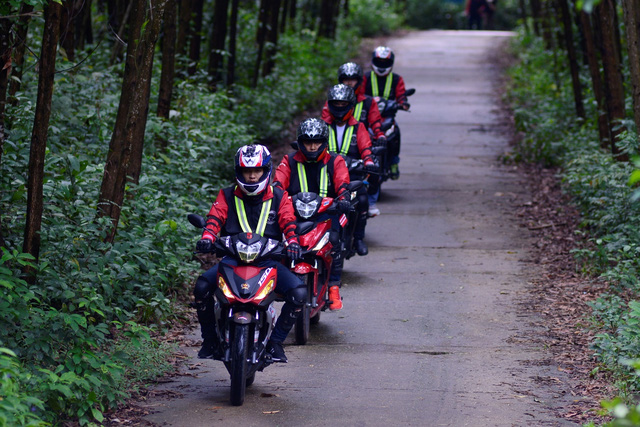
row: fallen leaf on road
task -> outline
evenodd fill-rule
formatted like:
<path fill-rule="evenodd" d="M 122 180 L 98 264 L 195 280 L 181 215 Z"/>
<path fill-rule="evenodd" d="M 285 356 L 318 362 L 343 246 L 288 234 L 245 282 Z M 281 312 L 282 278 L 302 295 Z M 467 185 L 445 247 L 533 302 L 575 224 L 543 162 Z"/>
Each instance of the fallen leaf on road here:
<path fill-rule="evenodd" d="M 277 411 L 263 411 L 263 414 L 276 414 L 282 412 L 279 410 L 275 410 Z"/>

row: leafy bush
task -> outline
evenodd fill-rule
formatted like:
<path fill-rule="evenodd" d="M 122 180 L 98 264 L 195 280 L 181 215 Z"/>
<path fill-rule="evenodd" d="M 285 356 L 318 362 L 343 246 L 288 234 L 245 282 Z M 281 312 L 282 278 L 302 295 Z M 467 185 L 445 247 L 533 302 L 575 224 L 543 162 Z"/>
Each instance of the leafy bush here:
<path fill-rule="evenodd" d="M 110 219 L 96 219 L 96 207 L 109 143 L 117 112 L 123 65 L 108 66 L 109 51 L 105 44 L 72 71 L 57 73 L 45 165 L 43 221 L 39 264 L 32 265 L 33 259 L 19 252 L 24 226 L 29 153 L 29 145 L 37 86 L 27 83 L 16 97 L 18 105 L 7 105 L 7 127 L 9 131 L 0 163 L 0 205 L 2 234 L 7 246 L 0 259 L 0 311 L 0 345 L 14 353 L 0 354 L 0 366 L 10 366 L 15 383 L 6 383 L 7 397 L 0 401 L 0 423 L 6 418 L 8 425 L 41 425 L 75 419 L 82 424 L 102 421 L 103 411 L 117 406 L 140 381 L 146 381 L 172 368 L 166 361 L 172 348 L 158 343 L 153 337 L 178 316 L 175 311 L 176 300 L 189 294 L 192 277 L 199 267 L 190 254 L 198 233 L 185 221 L 187 212 L 206 213 L 219 188 L 234 179 L 232 157 L 239 146 L 257 141 L 280 142 L 283 130 L 298 112 L 322 101 L 327 86 L 335 79 L 335 68 L 353 54 L 359 43 L 352 31 L 340 31 L 335 41 L 317 41 L 314 32 L 282 36 L 275 71 L 254 90 L 240 83 L 230 92 L 209 93 L 205 73 L 197 73 L 192 79 L 175 81 L 171 118 L 163 120 L 152 114 L 156 101 L 160 67 L 155 66 L 141 177 L 137 185 L 129 184 L 114 244 L 104 244 L 104 231 Z M 251 63 L 254 32 L 251 25 L 244 25 L 238 40 L 247 40 L 240 49 L 239 67 Z M 33 58 L 29 58 L 23 82 L 35 82 Z M 35 281 L 23 274 L 26 266 L 38 272 Z M 250 24 L 256 16 L 244 11 L 239 18 Z M 61 57 L 58 69 L 68 68 Z M 37 32 L 32 37 L 39 44 Z"/>
<path fill-rule="evenodd" d="M 399 28 L 403 21 L 402 13 L 397 8 L 392 1 L 386 0 L 361 0 L 349 2 L 349 13 L 345 26 L 352 29 L 358 34 L 363 37 L 372 37 L 380 35 L 388 35 Z"/>
<path fill-rule="evenodd" d="M 588 109 L 586 121 L 575 119 L 568 66 L 560 62 L 565 55 L 544 49 L 540 41 L 521 34 L 519 38 L 520 63 L 511 71 L 512 83 L 509 98 L 514 108 L 517 127 L 525 136 L 516 148 L 519 158 L 549 165 L 560 165 L 563 187 L 570 195 L 582 214 L 581 226 L 590 244 L 573 251 L 582 261 L 585 271 L 607 280 L 610 290 L 592 303 L 591 325 L 598 332 L 593 343 L 594 352 L 605 368 L 610 370 L 618 380 L 616 384 L 623 395 L 632 396 L 640 390 L 638 376 L 632 375 L 626 361 L 636 358 L 640 352 L 640 336 L 637 331 L 640 320 L 640 302 L 635 300 L 640 289 L 640 206 L 629 177 L 634 173 L 634 164 L 615 161 L 609 151 L 600 148 L 596 124 L 595 104 L 592 93 L 586 92 L 584 105 Z M 627 131 L 622 137 L 621 145 L 626 153 L 635 153 L 638 149 L 638 135 L 633 131 Z M 582 69 L 585 81 L 587 69 Z M 627 425 L 617 421 L 613 425 Z"/>

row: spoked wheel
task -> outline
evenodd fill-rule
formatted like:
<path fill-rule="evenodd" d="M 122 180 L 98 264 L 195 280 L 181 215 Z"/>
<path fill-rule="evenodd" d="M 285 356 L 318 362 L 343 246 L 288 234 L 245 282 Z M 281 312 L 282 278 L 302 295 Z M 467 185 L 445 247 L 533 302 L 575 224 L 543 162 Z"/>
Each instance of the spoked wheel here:
<path fill-rule="evenodd" d="M 248 365 L 249 329 L 249 325 L 242 325 L 236 324 L 234 334 L 231 350 L 231 365 L 230 374 L 231 380 L 230 401 L 232 405 L 239 406 L 243 404 L 245 396 L 246 386 L 249 378 L 247 377 Z"/>

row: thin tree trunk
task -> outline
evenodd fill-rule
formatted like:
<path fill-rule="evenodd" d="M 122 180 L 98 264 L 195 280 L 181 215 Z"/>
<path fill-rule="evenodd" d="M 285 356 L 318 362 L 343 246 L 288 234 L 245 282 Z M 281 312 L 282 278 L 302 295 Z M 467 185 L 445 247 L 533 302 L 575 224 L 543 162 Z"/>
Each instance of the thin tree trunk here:
<path fill-rule="evenodd" d="M 121 56 L 124 45 L 122 40 L 121 40 L 120 36 L 124 34 L 127 23 L 128 23 L 134 1 L 128 2 L 124 14 L 121 19 L 122 19 L 121 23 L 118 30 L 118 38 L 115 43 L 112 52 L 110 61 L 113 65 Z"/>
<path fill-rule="evenodd" d="M 160 0 L 153 2 L 146 0 L 135 0 L 133 7 L 125 65 L 121 96 L 104 172 L 98 205 L 98 217 L 111 217 L 112 225 L 105 236 L 105 241 L 113 242 L 117 228 L 125 192 L 126 174 L 137 167 L 131 163 L 138 161 L 132 154 L 133 149 L 139 149 L 134 144 L 142 146 L 148 110 L 149 89 L 153 54 L 167 0 Z M 147 16 L 145 13 L 147 1 L 151 7 Z M 146 19 L 148 21 L 144 33 L 140 32 Z"/>
<path fill-rule="evenodd" d="M 626 32 L 632 89 L 634 119 L 637 131 L 640 132 L 640 6 L 636 0 L 622 0 Z"/>
<path fill-rule="evenodd" d="M 224 57 L 223 52 L 225 48 L 225 43 L 227 35 L 227 23 L 229 4 L 229 0 L 216 0 L 213 18 L 210 43 L 210 50 L 208 71 L 209 79 L 209 86 L 212 91 L 215 91 L 218 83 L 222 81 L 223 77 L 222 72 L 224 65 Z"/>
<path fill-rule="evenodd" d="M 281 14 L 279 24 L 280 30 L 279 28 L 280 33 L 284 33 L 286 31 L 287 23 L 287 19 L 289 11 L 288 8 L 289 8 L 290 0 L 283 0 L 283 2 L 281 10 Z"/>
<path fill-rule="evenodd" d="M 541 13 L 541 7 L 540 0 L 530 0 L 531 11 L 532 17 L 534 34 L 539 37 L 541 33 L 540 29 Z"/>
<path fill-rule="evenodd" d="M 23 3 L 20 10 L 20 17 L 15 30 L 15 37 L 13 54 L 11 75 L 14 77 L 9 83 L 9 87 L 8 94 L 9 102 L 14 103 L 12 99 L 20 89 L 23 71 L 24 59 L 24 55 L 26 48 L 26 43 L 29 23 L 34 7 L 25 3 Z"/>
<path fill-rule="evenodd" d="M 570 69 L 574 98 L 574 102 L 577 116 L 584 119 L 586 116 L 583 101 L 582 88 L 580 80 L 579 69 L 576 50 L 573 37 L 571 13 L 568 4 L 568 0 L 557 0 L 562 17 L 563 27 L 564 43 L 567 53 Z"/>
<path fill-rule="evenodd" d="M 237 28 L 239 0 L 232 0 L 231 12 L 229 25 L 230 29 L 229 38 L 229 55 L 227 63 L 227 82 L 226 80 L 227 87 L 231 88 L 235 82 L 235 72 L 236 56 L 237 48 L 236 50 L 237 38 Z"/>
<path fill-rule="evenodd" d="M 0 161 L 1 159 L 5 137 L 5 110 L 7 101 L 7 97 L 9 78 L 11 71 L 12 50 L 11 47 L 11 32 L 13 24 L 13 21 L 9 19 L 0 19 Z"/>
<path fill-rule="evenodd" d="M 55 63 L 63 5 L 51 1 L 45 9 L 45 23 L 41 50 L 37 100 L 31 142 L 29 162 L 29 170 L 27 188 L 28 193 L 27 198 L 26 223 L 24 233 L 23 252 L 28 253 L 38 259 L 40 250 L 40 234 L 43 210 L 43 188 L 45 155 L 54 84 Z"/>
<path fill-rule="evenodd" d="M 610 149 L 611 137 L 607 115 L 607 111 L 599 59 L 598 50 L 594 36 L 590 15 L 581 10 L 580 16 L 585 42 L 585 53 L 587 60 L 592 83 L 592 87 L 597 106 L 597 119 L 600 142 L 600 146 L 606 149 Z"/>
<path fill-rule="evenodd" d="M 64 4 L 61 23 L 60 34 L 60 49 L 65 51 L 64 52 L 69 61 L 73 62 L 75 59 L 75 50 L 76 42 L 75 38 L 76 32 L 75 25 L 76 27 L 76 19 L 75 0 L 67 0 Z"/>
<path fill-rule="evenodd" d="M 162 70 L 161 74 L 157 110 L 157 116 L 167 119 L 171 108 L 171 102 L 173 90 L 173 83 L 175 72 L 176 34 L 176 9 L 177 7 L 176 0 L 168 0 L 164 18 L 164 35 L 162 41 Z"/>
<path fill-rule="evenodd" d="M 189 54 L 189 65 L 187 69 L 188 75 L 192 76 L 196 73 L 197 67 L 200 60 L 201 39 L 202 39 L 201 33 L 203 21 L 203 10 L 204 0 L 194 0 L 193 19 L 192 25 L 193 25 L 190 35 Z"/>
<path fill-rule="evenodd" d="M 279 32 L 278 29 L 278 21 L 280 9 L 280 0 L 271 0 L 270 4 L 268 22 L 269 22 L 267 31 L 266 40 L 267 41 L 266 58 L 263 70 L 263 77 L 271 74 L 275 65 L 275 56 L 277 51 L 278 37 Z"/>
<path fill-rule="evenodd" d="M 270 0 L 260 0 L 260 4 L 258 22 L 258 26 L 256 39 L 258 47 L 254 69 L 253 81 L 252 86 L 256 88 L 260 75 L 260 69 L 266 37 L 267 29 L 268 8 L 270 4 Z"/>
<path fill-rule="evenodd" d="M 187 53 L 188 37 L 191 19 L 192 7 L 192 0 L 183 0 L 180 2 L 178 23 L 177 40 L 177 44 L 176 49 L 179 56 L 183 56 Z"/>
<path fill-rule="evenodd" d="M 624 161 L 628 161 L 628 156 L 622 155 L 617 144 L 618 137 L 623 130 L 621 122 L 625 117 L 625 98 L 622 74 L 621 73 L 620 54 L 618 51 L 619 42 L 615 40 L 616 33 L 613 28 L 614 22 L 615 6 L 612 0 L 603 0 L 597 7 L 600 23 L 599 27 L 602 38 L 601 56 L 602 60 L 605 79 L 605 94 L 610 128 L 612 137 L 611 144 L 611 149 L 612 153 L 617 160 Z"/>

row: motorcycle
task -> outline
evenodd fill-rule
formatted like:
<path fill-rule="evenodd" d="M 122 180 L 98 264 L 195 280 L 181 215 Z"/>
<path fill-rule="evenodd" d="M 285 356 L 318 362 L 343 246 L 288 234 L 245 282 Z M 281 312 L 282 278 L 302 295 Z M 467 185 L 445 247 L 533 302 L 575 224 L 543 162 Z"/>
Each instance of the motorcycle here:
<path fill-rule="evenodd" d="M 400 129 L 397 124 L 395 118 L 397 113 L 400 109 L 398 103 L 394 100 L 386 99 L 378 96 L 373 99 L 377 103 L 382 119 L 381 130 L 385 135 L 387 142 L 386 147 L 378 146 L 374 146 L 372 151 L 379 159 L 381 167 L 381 182 L 387 181 L 391 175 L 390 167 L 394 156 L 398 156 L 400 151 Z M 405 94 L 407 97 L 415 94 L 415 89 L 411 88 L 406 90 Z"/>
<path fill-rule="evenodd" d="M 219 264 L 217 287 L 213 295 L 217 335 L 219 339 L 218 348 L 222 349 L 221 359 L 229 373 L 231 381 L 230 401 L 233 406 L 241 406 L 244 401 L 246 388 L 254 382 L 256 372 L 261 371 L 272 362 L 271 357 L 266 351 L 266 345 L 274 327 L 277 315 L 273 304 L 279 298 L 274 291 L 277 280 L 277 273 L 275 267 L 259 266 L 261 260 L 276 259 L 284 256 L 285 248 L 281 242 L 261 236 L 255 233 L 241 233 L 234 236 L 219 237 L 214 244 L 214 250 L 217 256 L 227 255 L 238 261 L 236 265 L 224 263 Z M 202 215 L 188 214 L 188 221 L 197 228 L 205 228 L 206 223 Z"/>
<path fill-rule="evenodd" d="M 335 216 L 339 214 L 333 199 L 320 196 L 313 192 L 301 192 L 291 197 L 297 218 L 297 227 L 300 244 L 303 250 L 301 260 L 291 261 L 291 270 L 298 275 L 307 287 L 308 299 L 295 325 L 295 339 L 297 344 L 302 345 L 307 343 L 311 324 L 317 324 L 320 319 L 320 313 L 327 309 L 329 301 L 328 297 L 329 277 L 334 256 L 343 256 L 339 253 L 341 245 L 339 236 L 332 236 L 332 220 L 329 215 Z M 353 198 L 352 190 L 361 187 L 362 182 L 351 182 L 347 188 Z M 348 222 L 347 214 L 341 214 L 338 219 L 342 229 Z M 333 242 L 339 243 L 335 249 Z"/>

